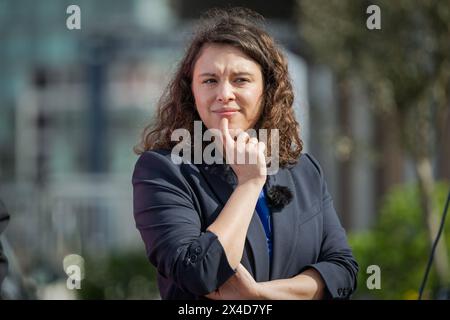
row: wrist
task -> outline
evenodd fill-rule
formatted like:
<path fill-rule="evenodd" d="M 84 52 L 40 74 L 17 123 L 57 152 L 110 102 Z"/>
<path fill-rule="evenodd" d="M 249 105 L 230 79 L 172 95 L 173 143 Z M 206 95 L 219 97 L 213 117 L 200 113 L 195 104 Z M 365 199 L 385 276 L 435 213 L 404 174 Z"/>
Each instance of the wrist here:
<path fill-rule="evenodd" d="M 266 180 L 265 176 L 264 178 L 251 179 L 243 181 L 239 181 L 238 179 L 238 186 L 246 186 L 255 187 L 259 189 L 262 189 L 266 181 Z"/>
<path fill-rule="evenodd" d="M 266 293 L 266 282 L 258 282 L 260 283 L 256 283 L 255 290 L 255 295 L 254 299 L 257 300 L 267 300 L 269 299 Z"/>

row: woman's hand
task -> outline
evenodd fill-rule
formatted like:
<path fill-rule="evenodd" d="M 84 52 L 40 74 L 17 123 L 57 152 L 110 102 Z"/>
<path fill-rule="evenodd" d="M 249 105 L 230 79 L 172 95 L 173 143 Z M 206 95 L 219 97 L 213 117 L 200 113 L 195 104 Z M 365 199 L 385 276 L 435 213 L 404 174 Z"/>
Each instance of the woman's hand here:
<path fill-rule="evenodd" d="M 292 278 L 284 279 L 280 279 L 264 282 L 257 283 L 246 269 L 239 263 L 236 273 L 214 292 L 209 293 L 206 297 L 215 300 L 276 300 L 280 299 L 287 300 L 299 300 L 324 299 L 326 289 L 325 284 L 320 274 L 313 268 L 308 269 Z"/>
<path fill-rule="evenodd" d="M 215 300 L 255 300 L 260 299 L 259 288 L 259 284 L 255 281 L 251 275 L 245 268 L 242 264 L 239 264 L 237 268 L 236 273 L 221 286 L 217 290 L 206 295 L 207 298 Z"/>
<path fill-rule="evenodd" d="M 265 184 L 267 173 L 265 154 L 266 145 L 254 137 L 250 137 L 249 134 L 241 130 L 239 134 L 238 133 L 236 142 L 231 135 L 228 126 L 228 119 L 225 117 L 220 120 L 220 129 L 222 137 L 222 142 L 225 149 L 226 162 L 230 164 L 238 179 L 238 184 L 243 184 L 249 181 Z"/>
<path fill-rule="evenodd" d="M 216 132 L 215 141 L 220 153 L 225 152 L 226 161 L 230 164 L 238 179 L 238 184 L 215 220 L 206 229 L 217 236 L 224 249 L 228 262 L 232 268 L 237 268 L 242 258 L 248 227 L 252 218 L 258 199 L 258 197 L 266 181 L 267 172 L 264 151 L 266 146 L 255 139 L 248 139 L 248 143 L 241 140 L 247 133 L 243 134 L 238 141 L 234 141 L 228 129 L 228 118 L 222 118 L 220 124 L 220 132 Z M 254 164 L 234 164 L 234 157 L 237 156 L 238 160 L 243 155 L 251 159 L 256 158 Z M 225 151 L 222 149 L 225 145 Z"/>

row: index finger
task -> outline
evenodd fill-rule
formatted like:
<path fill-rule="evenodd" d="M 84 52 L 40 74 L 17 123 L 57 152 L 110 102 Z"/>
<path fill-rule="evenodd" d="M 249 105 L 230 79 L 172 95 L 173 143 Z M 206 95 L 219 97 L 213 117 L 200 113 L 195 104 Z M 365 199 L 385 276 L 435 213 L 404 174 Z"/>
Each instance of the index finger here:
<path fill-rule="evenodd" d="M 220 122 L 220 128 L 225 142 L 229 142 L 233 140 L 230 134 L 228 127 L 228 119 L 225 117 L 223 117 Z"/>

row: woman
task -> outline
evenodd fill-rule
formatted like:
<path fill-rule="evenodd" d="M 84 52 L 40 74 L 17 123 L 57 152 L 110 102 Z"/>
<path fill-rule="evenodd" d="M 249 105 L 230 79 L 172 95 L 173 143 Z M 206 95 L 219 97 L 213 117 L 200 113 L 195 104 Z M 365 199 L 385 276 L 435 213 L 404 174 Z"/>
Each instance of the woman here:
<path fill-rule="evenodd" d="M 234 8 L 226 10 L 212 9 L 203 18 L 174 77 L 160 101 L 155 124 L 145 128 L 133 177 L 134 197 L 134 216 L 146 248 L 148 259 L 158 270 L 158 283 L 162 299 L 303 299 L 348 298 L 355 289 L 358 266 L 347 243 L 345 234 L 334 209 L 320 166 L 312 156 L 302 153 L 302 144 L 292 106 L 293 94 L 285 58 L 272 39 L 264 30 L 262 17 L 248 9 Z M 189 161 L 177 161 L 173 151 L 179 141 L 173 141 L 173 133 L 180 128 L 193 135 L 195 121 L 199 121 L 207 128 L 220 133 L 214 141 L 225 163 L 193 163 Z M 279 142 L 275 144 L 271 134 L 265 143 L 246 133 L 248 129 L 278 130 Z M 203 144 L 187 151 L 198 157 L 206 149 Z M 268 165 L 279 161 L 279 170 L 268 176 Z M 247 159 L 244 163 L 235 161 L 240 155 Z M 183 140 L 186 145 L 193 144 L 191 139 Z"/>

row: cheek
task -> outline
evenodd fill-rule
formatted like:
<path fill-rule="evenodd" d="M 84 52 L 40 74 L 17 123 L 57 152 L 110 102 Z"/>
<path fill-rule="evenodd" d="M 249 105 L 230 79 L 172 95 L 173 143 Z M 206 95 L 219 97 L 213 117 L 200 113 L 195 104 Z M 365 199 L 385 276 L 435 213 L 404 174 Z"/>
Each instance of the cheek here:
<path fill-rule="evenodd" d="M 196 105 L 199 111 L 202 110 L 207 111 L 208 107 L 209 109 L 210 99 L 210 95 L 207 91 L 203 91 L 198 89 L 194 91 L 194 97 Z"/>
<path fill-rule="evenodd" d="M 197 111 L 203 121 L 207 120 L 210 116 L 209 111 L 209 105 L 207 101 L 206 101 L 204 97 L 198 97 L 198 99 L 196 99 L 196 105 Z"/>
<path fill-rule="evenodd" d="M 196 108 L 201 120 L 203 121 L 204 125 L 208 128 L 214 126 L 211 119 L 212 115 L 209 111 L 211 105 L 210 98 L 210 97 L 207 92 L 204 92 L 200 90 L 194 88 L 193 92 Z"/>
<path fill-rule="evenodd" d="M 249 90 L 242 96 L 245 100 L 245 101 L 247 108 L 246 108 L 250 114 L 256 114 L 258 113 L 261 106 L 262 97 L 263 93 L 261 89 L 257 88 L 253 88 L 255 89 Z"/>

